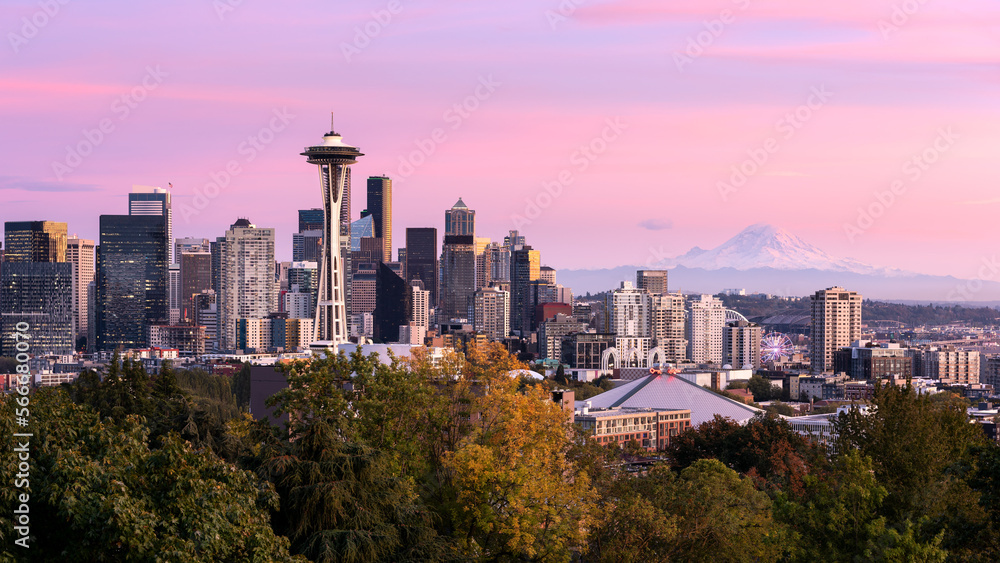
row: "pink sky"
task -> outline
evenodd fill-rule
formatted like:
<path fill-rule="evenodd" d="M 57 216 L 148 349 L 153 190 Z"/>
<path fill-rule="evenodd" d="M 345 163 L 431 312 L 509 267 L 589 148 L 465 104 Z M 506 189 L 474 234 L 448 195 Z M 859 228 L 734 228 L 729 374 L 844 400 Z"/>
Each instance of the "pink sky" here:
<path fill-rule="evenodd" d="M 174 235 L 217 237 L 240 215 L 278 231 L 279 259 L 289 259 L 297 210 L 320 204 L 316 172 L 298 153 L 319 141 L 335 111 L 338 131 L 366 154 L 354 167 L 355 217 L 364 206 L 364 177 L 385 173 L 394 179 L 394 246 L 401 246 L 406 226 L 443 226 L 443 211 L 460 196 L 477 212 L 477 234 L 499 239 L 517 224 L 547 264 L 561 269 L 645 263 L 653 250 L 670 256 L 718 245 L 749 224 L 766 221 L 783 227 L 835 255 L 918 272 L 974 277 L 983 258 L 996 254 L 994 225 L 1000 209 L 998 158 L 1000 127 L 1000 6 L 984 0 L 803 2 L 798 0 L 467 2 L 243 2 L 220 16 L 210 0 L 182 0 L 165 5 L 121 2 L 68 2 L 48 17 L 37 2 L 17 0 L 0 6 L 0 28 L 7 40 L 0 50 L 0 143 L 0 220 L 66 220 L 71 232 L 97 239 L 98 215 L 124 213 L 131 184 L 174 186 L 175 208 L 190 204 L 214 174 L 236 160 L 241 172 L 197 215 L 176 213 Z M 718 184 L 771 139 L 773 151 L 739 189 L 723 198 Z M 862 233 L 849 238 L 844 229 L 898 179 L 903 191 Z M 103 123 L 111 130 L 80 164 L 57 174 L 52 165 Z M 251 161 L 240 144 L 273 123 L 274 111 L 295 115 Z M 411 173 L 399 164 L 438 129 L 445 136 Z M 809 102 L 815 88 L 832 95 L 799 114 L 808 117 L 789 130 L 786 115 Z M 903 166 L 924 151 L 936 161 L 914 178 Z M 477 108 L 460 118 L 452 108 L 478 92 Z M 129 108 L 120 98 L 135 89 L 146 98 Z M 578 148 L 591 144 L 602 152 L 589 159 Z M 378 33 L 355 44 L 357 28 Z M 22 18 L 44 23 L 34 34 Z M 528 201 L 547 204 L 536 216 Z M 701 39 L 700 53 L 684 50 Z M 550 188 L 562 175 L 570 184 Z"/>

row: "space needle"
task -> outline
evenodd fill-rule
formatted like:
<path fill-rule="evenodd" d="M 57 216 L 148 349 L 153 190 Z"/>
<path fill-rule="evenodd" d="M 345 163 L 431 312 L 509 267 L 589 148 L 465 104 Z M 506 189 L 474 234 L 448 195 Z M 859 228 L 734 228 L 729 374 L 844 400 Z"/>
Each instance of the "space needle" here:
<path fill-rule="evenodd" d="M 345 276 L 344 265 L 340 255 L 341 238 L 340 225 L 348 166 L 355 163 L 357 158 L 363 155 L 358 148 L 344 143 L 340 134 L 335 131 L 331 114 L 331 130 L 324 135 L 321 144 L 306 148 L 302 155 L 307 157 L 307 163 L 318 165 L 324 208 L 323 245 L 319 268 L 319 283 L 312 349 L 335 349 L 339 345 L 348 342 L 348 325 L 345 300 Z"/>

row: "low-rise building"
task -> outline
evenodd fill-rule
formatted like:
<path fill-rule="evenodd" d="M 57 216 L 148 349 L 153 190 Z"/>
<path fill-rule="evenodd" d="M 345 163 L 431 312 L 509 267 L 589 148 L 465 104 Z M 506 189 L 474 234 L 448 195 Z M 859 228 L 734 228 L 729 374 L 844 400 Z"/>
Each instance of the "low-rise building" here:
<path fill-rule="evenodd" d="M 598 443 L 604 445 L 616 444 L 623 446 L 631 441 L 635 441 L 642 447 L 650 451 L 663 451 L 676 436 L 691 426 L 691 412 L 685 409 L 615 408 L 600 410 L 591 410 L 585 406 L 574 415 L 574 422 L 580 424 L 583 429 L 590 432 Z"/>

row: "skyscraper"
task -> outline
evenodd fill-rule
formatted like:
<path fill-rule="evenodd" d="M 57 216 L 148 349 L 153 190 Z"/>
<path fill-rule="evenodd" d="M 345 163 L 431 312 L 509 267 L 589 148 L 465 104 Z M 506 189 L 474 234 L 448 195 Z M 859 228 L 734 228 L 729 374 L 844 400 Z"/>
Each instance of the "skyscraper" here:
<path fill-rule="evenodd" d="M 27 341 L 31 355 L 54 354 L 71 354 L 75 349 L 73 303 L 74 293 L 73 276 L 74 266 L 69 262 L 33 262 L 20 261 L 5 263 L 0 276 L 0 356 L 15 356 L 18 352 L 16 345 L 20 340 L 14 338 L 17 324 L 23 322 L 30 326 L 25 332 L 29 337 Z"/>
<path fill-rule="evenodd" d="M 361 238 L 375 238 L 375 234 L 373 216 L 369 215 L 351 223 L 350 246 L 350 251 L 361 251 Z"/>
<path fill-rule="evenodd" d="M 236 325 L 238 319 L 264 319 L 277 310 L 276 282 L 274 278 L 274 229 L 257 227 L 246 219 L 238 219 L 226 233 L 224 246 L 221 285 L 222 291 L 218 298 L 220 319 L 219 334 L 222 349 L 236 349 Z"/>
<path fill-rule="evenodd" d="M 821 373 L 831 371 L 834 365 L 833 358 L 835 352 L 861 338 L 861 321 L 862 295 L 838 286 L 816 292 L 811 298 L 811 331 L 810 356 L 812 373 Z"/>
<path fill-rule="evenodd" d="M 73 307 L 74 329 L 77 337 L 87 336 L 89 328 L 88 321 L 89 317 L 88 300 L 87 294 L 89 284 L 95 279 L 95 241 L 77 238 L 75 235 L 67 239 L 67 262 L 73 263 Z"/>
<path fill-rule="evenodd" d="M 406 228 L 406 260 L 404 268 L 408 280 L 420 280 L 423 284 L 423 288 L 429 292 L 431 307 L 436 306 L 438 302 L 438 269 L 437 228 Z"/>
<path fill-rule="evenodd" d="M 383 249 L 381 261 L 386 262 L 392 261 L 392 180 L 383 176 L 374 176 L 367 179 L 367 209 L 371 214 L 373 220 L 374 236 L 382 240 Z"/>
<path fill-rule="evenodd" d="M 423 288 L 423 283 L 419 280 L 411 280 L 409 283 L 410 293 L 409 298 L 409 324 L 416 326 L 421 327 L 426 331 L 429 327 L 430 292 Z"/>
<path fill-rule="evenodd" d="M 173 256 L 176 263 L 180 263 L 180 257 L 182 252 L 204 252 L 209 253 L 211 250 L 210 241 L 206 238 L 192 238 L 188 237 L 175 239 L 174 244 L 174 252 Z"/>
<path fill-rule="evenodd" d="M 470 235 L 446 235 L 442 249 L 441 267 L 442 271 L 440 321 L 444 322 L 453 319 L 469 319 L 471 302 L 474 293 L 476 289 L 476 266 L 474 237 Z"/>
<path fill-rule="evenodd" d="M 165 220 L 166 235 L 168 243 L 168 264 L 176 263 L 177 258 L 173 253 L 172 207 L 170 191 L 157 187 L 134 185 L 128 199 L 129 203 L 129 215 L 134 216 L 162 215 Z"/>
<path fill-rule="evenodd" d="M 189 323 L 195 319 L 195 305 L 194 298 L 204 291 L 212 289 L 212 253 L 203 251 L 182 251 L 178 255 L 180 270 L 180 296 L 179 303 L 181 320 Z"/>
<path fill-rule="evenodd" d="M 100 245 L 97 252 L 96 295 L 96 350 L 113 350 L 119 346 L 126 349 L 144 347 L 148 344 L 148 327 L 154 324 L 165 324 L 168 320 L 168 259 L 170 252 L 166 229 L 166 218 L 162 215 L 101 215 L 100 220 Z"/>
<path fill-rule="evenodd" d="M 668 270 L 638 270 L 636 274 L 636 287 L 640 289 L 644 289 L 653 295 L 668 293 Z"/>
<path fill-rule="evenodd" d="M 324 212 L 323 208 L 311 208 L 313 209 L 302 210 L 298 210 L 298 232 L 303 232 L 313 230 L 323 230 Z"/>
<path fill-rule="evenodd" d="M 67 232 L 67 224 L 63 222 L 43 221 L 25 221 L 23 222 L 5 222 L 5 244 L 6 248 L 4 261 L 9 262 L 66 262 Z"/>
<path fill-rule="evenodd" d="M 357 158 L 363 155 L 358 148 L 345 144 L 339 134 L 334 131 L 331 122 L 331 131 L 326 134 L 321 145 L 309 147 L 301 154 L 307 157 L 309 163 L 318 166 L 324 208 L 323 251 L 320 263 L 320 280 L 315 327 L 317 340 L 327 342 L 334 346 L 347 342 L 348 323 L 346 313 L 345 256 L 349 242 L 349 232 L 342 248 L 342 227 L 349 229 L 349 208 L 347 208 L 348 218 L 344 218 L 345 200 L 345 187 L 349 191 L 349 165 L 355 163 Z"/>
<path fill-rule="evenodd" d="M 530 282 L 540 279 L 540 253 L 529 246 L 517 245 L 516 249 L 512 251 L 510 263 L 511 267 L 510 281 L 511 289 L 511 331 L 517 331 L 521 337 L 525 337 L 531 325 L 531 317 L 535 313 L 530 306 Z"/>
<path fill-rule="evenodd" d="M 700 299 L 691 301 L 690 306 L 688 328 L 688 336 L 689 358 L 693 361 L 699 363 L 713 363 L 721 366 L 723 359 L 723 330 L 725 326 L 725 309 L 721 300 L 710 295 L 702 295 Z"/>
<path fill-rule="evenodd" d="M 376 306 L 373 312 L 374 320 L 374 339 L 378 342 L 389 343 L 398 341 L 400 327 L 408 324 L 408 313 L 407 300 L 408 284 L 388 266 L 383 262 L 378 264 L 376 275 Z"/>
<path fill-rule="evenodd" d="M 445 236 L 475 236 L 475 211 L 468 208 L 460 197 L 450 210 L 445 211 Z"/>

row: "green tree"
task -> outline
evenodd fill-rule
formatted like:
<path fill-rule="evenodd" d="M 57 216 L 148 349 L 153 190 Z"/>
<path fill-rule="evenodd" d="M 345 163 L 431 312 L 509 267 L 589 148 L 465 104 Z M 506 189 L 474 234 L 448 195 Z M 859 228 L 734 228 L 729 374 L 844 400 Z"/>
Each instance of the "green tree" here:
<path fill-rule="evenodd" d="M 771 381 L 755 373 L 748 382 L 747 389 L 753 394 L 754 400 L 758 402 L 781 398 L 782 392 L 780 387 L 772 385 Z"/>
<path fill-rule="evenodd" d="M 823 476 L 811 475 L 805 476 L 806 490 L 800 501 L 792 501 L 785 493 L 779 493 L 775 502 L 775 518 L 787 524 L 793 530 L 797 541 L 790 542 L 792 561 L 824 561 L 837 562 L 870 561 L 945 561 L 946 553 L 941 547 L 943 532 L 927 541 L 919 539 L 915 528 L 910 521 L 902 522 L 896 529 L 889 526 L 881 511 L 888 492 L 877 480 L 873 472 L 871 459 L 863 458 L 856 450 L 840 456 L 830 474 Z"/>
<path fill-rule="evenodd" d="M 749 479 L 743 478 L 717 460 L 699 460 L 678 474 L 663 465 L 654 467 L 646 476 L 624 477 L 618 481 L 613 491 L 601 501 L 607 503 L 602 520 L 591 536 L 591 550 L 598 561 L 680 561 L 705 562 L 724 561 L 743 562 L 777 560 L 783 553 L 785 541 L 785 528 L 771 519 L 772 504 L 767 495 L 757 490 Z"/>
<path fill-rule="evenodd" d="M 837 451 L 846 452 L 856 449 L 863 456 L 871 459 L 875 478 L 888 491 L 883 510 L 889 526 L 902 530 L 907 521 L 920 524 L 918 540 L 927 541 L 945 531 L 942 547 L 956 557 L 971 557 L 985 547 L 978 542 L 985 537 L 978 533 L 988 524 L 988 516 L 978 503 L 978 494 L 971 489 L 967 481 L 975 449 L 985 441 L 979 426 L 967 423 L 966 402 L 959 398 L 943 394 L 937 398 L 918 394 L 909 386 L 881 386 L 877 384 L 872 409 L 866 413 L 854 408 L 833 422 L 838 435 Z"/>
<path fill-rule="evenodd" d="M 72 403 L 64 389 L 42 390 L 31 396 L 32 419 L 30 494 L 32 540 L 30 550 L 17 550 L 17 560 L 48 561 L 291 561 L 286 540 L 275 535 L 269 523 L 268 508 L 276 505 L 277 497 L 270 485 L 262 485 L 252 473 L 239 470 L 210 453 L 195 450 L 175 435 L 167 436 L 161 448 L 151 449 L 143 419 L 135 415 L 103 420 L 88 407 Z M 15 473 L 13 397 L 6 397 L 0 406 L 0 426 L 4 434 L 3 465 L 11 476 Z M 0 499 L 12 507 L 16 491 L 12 479 L 0 486 Z M 13 530 L 9 511 L 0 515 L 4 536 Z M 7 541 L 4 550 L 15 549 Z"/>

